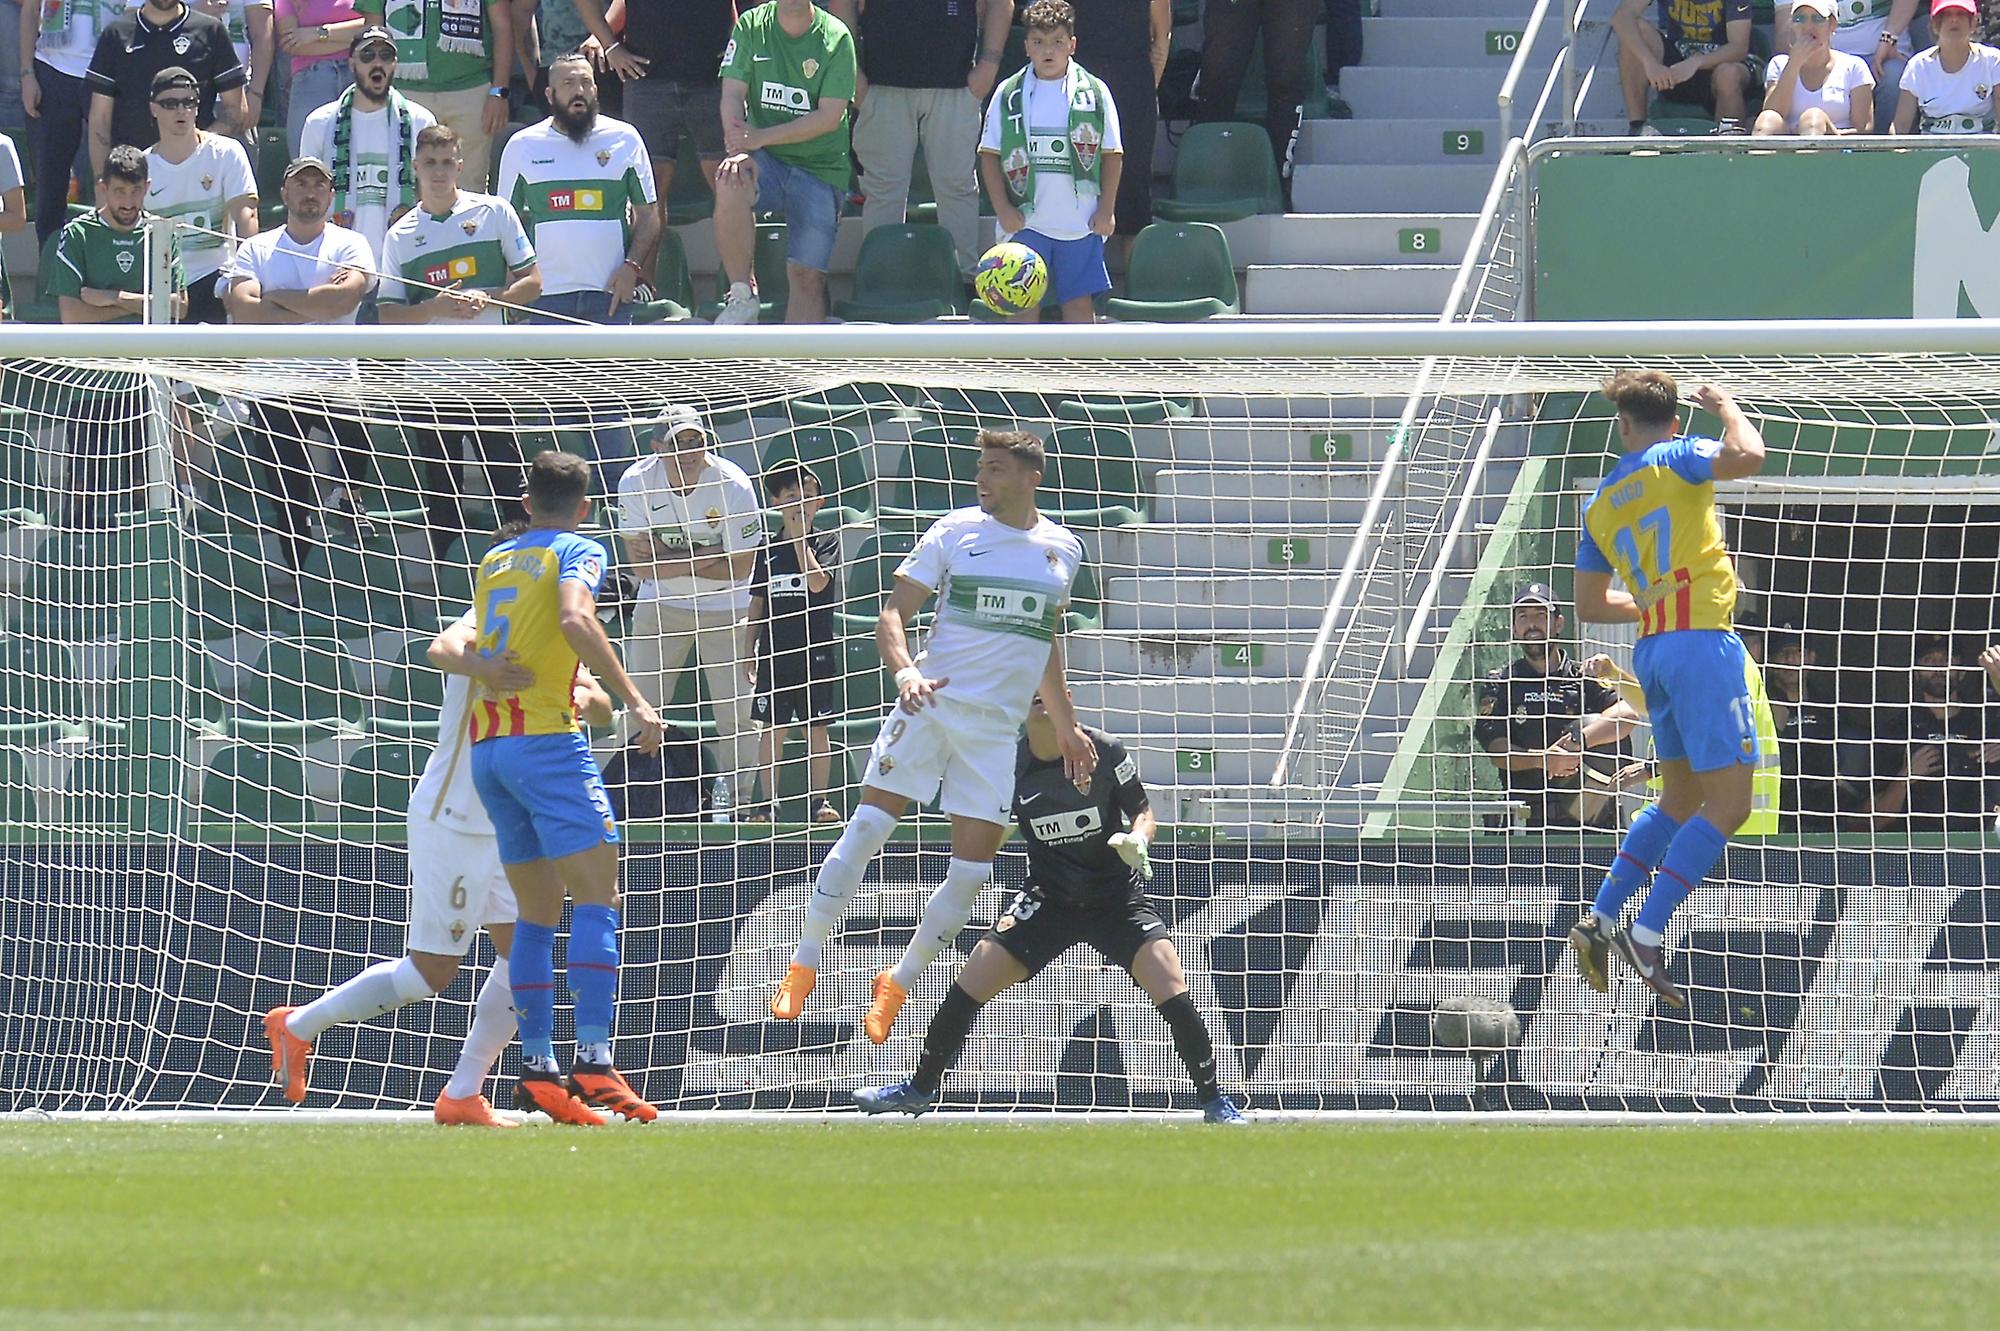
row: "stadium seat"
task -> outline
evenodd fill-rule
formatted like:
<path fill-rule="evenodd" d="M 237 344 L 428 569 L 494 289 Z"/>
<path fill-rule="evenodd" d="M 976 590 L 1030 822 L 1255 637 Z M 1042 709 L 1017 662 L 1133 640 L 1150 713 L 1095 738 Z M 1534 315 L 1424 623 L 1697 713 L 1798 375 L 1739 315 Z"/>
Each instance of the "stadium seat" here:
<path fill-rule="evenodd" d="M 836 314 L 844 320 L 898 323 L 921 322 L 964 311 L 964 292 L 955 249 L 949 233 L 937 225 L 905 224 L 880 226 L 866 235 L 854 271 L 853 298 L 836 304 Z"/>
<path fill-rule="evenodd" d="M 843 425 L 853 427 L 876 415 L 900 415 L 908 412 L 920 393 L 914 389 L 899 391 L 896 386 L 876 383 L 847 383 L 792 398 L 785 403 L 785 412 L 795 425 Z"/>
<path fill-rule="evenodd" d="M 1060 511 L 1052 515 L 1065 526 L 1087 529 L 1126 525 L 1144 520 L 1136 454 L 1131 436 L 1126 431 L 1107 426 L 1066 426 L 1055 429 L 1048 441 L 1045 470 L 1040 490 L 1045 505 Z"/>
<path fill-rule="evenodd" d="M 307 788 L 304 758 L 298 750 L 285 746 L 229 744 L 218 751 L 202 777 L 200 803 L 203 820 L 241 820 L 260 827 L 301 824 L 306 820 Z"/>
<path fill-rule="evenodd" d="M 788 305 L 789 291 L 786 250 L 787 225 L 780 221 L 758 221 L 754 228 L 753 276 L 760 302 L 759 322 L 770 324 L 783 323 Z M 699 307 L 701 317 L 712 321 L 720 312 L 727 295 L 729 280 L 727 273 L 719 269 L 716 275 L 716 295 L 714 300 Z"/>
<path fill-rule="evenodd" d="M 32 434 L 22 429 L 0 428 L 0 511 L 34 515 L 37 520 L 45 520 L 54 514 L 54 497 L 43 477 L 39 450 Z"/>
<path fill-rule="evenodd" d="M 401 821 L 407 811 L 411 793 L 433 749 L 427 744 L 400 741 L 366 744 L 355 753 L 341 773 L 339 818 L 343 821 Z"/>
<path fill-rule="evenodd" d="M 132 818 L 132 798 L 138 783 L 132 756 L 122 748 L 88 749 L 73 756 L 64 783 L 65 823 L 104 829 L 129 828 Z"/>
<path fill-rule="evenodd" d="M 795 459 L 811 469 L 822 485 L 828 508 L 839 507 L 867 514 L 874 510 L 874 497 L 866 450 L 854 430 L 836 426 L 797 427 L 772 437 L 764 448 L 760 464 L 766 472 L 781 459 Z"/>
<path fill-rule="evenodd" d="M 438 669 L 430 664 L 427 653 L 433 635 L 419 634 L 410 635 L 394 660 L 377 664 L 375 686 L 369 708 L 372 718 L 405 721 L 436 717 L 443 701 L 445 679 Z"/>
<path fill-rule="evenodd" d="M 1126 296 L 1106 301 L 1108 314 L 1122 321 L 1184 322 L 1239 311 L 1239 290 L 1227 239 L 1218 226 L 1207 223 L 1155 222 L 1144 228 L 1134 240 L 1126 276 Z"/>
<path fill-rule="evenodd" d="M 361 716 L 361 695 L 343 644 L 331 638 L 286 638 L 269 641 L 260 660 L 247 670 L 237 699 L 244 714 L 252 720 L 282 722 L 357 722 Z"/>
<path fill-rule="evenodd" d="M 978 463 L 978 450 L 969 431 L 926 426 L 915 431 L 898 475 L 884 482 L 883 514 L 927 519 L 976 502 L 974 479 Z"/>
<path fill-rule="evenodd" d="M 259 127 L 255 132 L 252 153 L 252 165 L 259 198 L 259 224 L 261 230 L 268 230 L 284 221 L 285 209 L 281 199 L 283 173 L 291 158 L 288 136 L 284 126 Z"/>
<path fill-rule="evenodd" d="M 850 633 L 871 635 L 884 598 L 894 583 L 894 570 L 916 545 L 917 533 L 913 530 L 889 530 L 878 532 L 865 539 L 845 572 L 844 582 L 846 595 L 842 623 Z"/>
<path fill-rule="evenodd" d="M 79 722 L 85 715 L 83 695 L 72 654 L 61 644 L 36 637 L 18 634 L 0 635 L 0 725 L 13 726 L 52 722 Z"/>
<path fill-rule="evenodd" d="M 1190 418 L 1194 414 L 1192 401 L 1168 399 L 1126 398 L 1109 395 L 1092 395 L 1085 397 L 1060 401 L 1055 414 L 1059 420 L 1129 426 L 1161 424 L 1169 420 Z"/>
<path fill-rule="evenodd" d="M 95 641 L 116 632 L 118 606 L 116 540 L 105 533 L 71 532 L 46 538 L 32 563 L 17 598 L 13 598 L 15 629 L 26 634 L 66 642 Z"/>
<path fill-rule="evenodd" d="M 657 296 L 691 310 L 695 308 L 696 303 L 684 244 L 678 232 L 666 227 L 661 233 L 659 250 L 655 266 L 654 289 Z"/>
<path fill-rule="evenodd" d="M 1192 125 L 1181 140 L 1173 166 L 1171 196 L 1154 200 L 1154 214 L 1163 221 L 1220 223 L 1283 210 L 1282 187 L 1268 137 L 1262 126 L 1235 121 Z"/>
<path fill-rule="evenodd" d="M 299 603 L 304 633 L 348 637 L 381 630 L 402 630 L 411 622 L 401 558 L 392 552 L 339 544 L 317 544 L 310 546 L 298 575 Z"/>
<path fill-rule="evenodd" d="M 56 263 L 55 252 L 60 235 L 58 231 L 51 234 L 42 245 L 39 258 L 37 289 L 37 299 L 32 302 L 21 301 L 17 289 L 14 304 L 7 312 L 8 320 L 25 323 L 60 323 L 60 312 L 57 300 L 43 293 L 47 282 L 40 279 L 40 275 L 52 272 Z"/>
<path fill-rule="evenodd" d="M 46 823 L 30 774 L 27 754 L 23 748 L 0 738 L 0 826 L 36 827 Z"/>
<path fill-rule="evenodd" d="M 1069 606 L 1064 616 L 1064 629 L 1070 632 L 1093 630 L 1099 627 L 1102 616 L 1102 596 L 1092 564 L 1087 556 L 1079 566 L 1072 585 Z"/>
<path fill-rule="evenodd" d="M 188 599 L 200 637 L 210 640 L 230 637 L 241 632 L 275 628 L 288 630 L 296 626 L 296 615 L 273 599 L 267 579 L 268 566 L 254 532 L 239 536 L 198 535 L 192 540 L 193 558 L 188 571 Z"/>
<path fill-rule="evenodd" d="M 690 153 L 680 161 L 669 184 L 666 197 L 668 226 L 683 226 L 712 217 L 715 203 L 713 192 L 696 159 Z"/>

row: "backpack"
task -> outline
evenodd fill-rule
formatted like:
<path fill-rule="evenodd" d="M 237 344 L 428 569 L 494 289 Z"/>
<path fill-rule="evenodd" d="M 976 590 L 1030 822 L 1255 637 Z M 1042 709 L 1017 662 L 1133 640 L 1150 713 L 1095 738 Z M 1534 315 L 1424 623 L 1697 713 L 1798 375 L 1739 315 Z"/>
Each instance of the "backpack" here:
<path fill-rule="evenodd" d="M 697 740 L 678 727 L 668 723 L 662 748 L 655 754 L 645 754 L 634 744 L 616 754 L 602 773 L 606 792 L 619 822 L 646 820 L 698 820 L 705 811 L 710 777 L 705 753 Z"/>

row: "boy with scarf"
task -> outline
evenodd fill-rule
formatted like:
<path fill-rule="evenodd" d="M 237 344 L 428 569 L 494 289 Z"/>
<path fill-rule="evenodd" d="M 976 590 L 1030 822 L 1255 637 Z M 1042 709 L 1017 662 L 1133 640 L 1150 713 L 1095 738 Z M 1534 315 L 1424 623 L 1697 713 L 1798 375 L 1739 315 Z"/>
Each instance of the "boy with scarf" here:
<path fill-rule="evenodd" d="M 1027 245 L 1042 256 L 1050 272 L 1045 305 L 1059 305 L 1065 322 L 1088 323 L 1095 321 L 1093 298 L 1112 287 L 1104 257 L 1104 239 L 1115 231 L 1114 205 L 1122 172 L 1122 143 L 1116 106 L 1102 82 L 1073 61 L 1075 15 L 1067 0 L 1035 0 L 1024 15 L 1029 66 L 1002 83 L 989 104 L 978 156 L 981 179 L 994 206 L 1002 237 Z M 1039 309 L 1017 317 L 1018 321 L 1037 322 Z"/>
<path fill-rule="evenodd" d="M 398 69 L 397 45 L 390 31 L 378 25 L 362 29 L 350 43 L 349 64 L 355 80 L 352 87 L 308 116 L 301 137 L 301 154 L 329 164 L 334 194 L 330 222 L 362 234 L 374 254 L 382 255 L 389 226 L 416 204 L 415 137 L 437 121 L 424 107 L 404 98 L 393 85 Z"/>

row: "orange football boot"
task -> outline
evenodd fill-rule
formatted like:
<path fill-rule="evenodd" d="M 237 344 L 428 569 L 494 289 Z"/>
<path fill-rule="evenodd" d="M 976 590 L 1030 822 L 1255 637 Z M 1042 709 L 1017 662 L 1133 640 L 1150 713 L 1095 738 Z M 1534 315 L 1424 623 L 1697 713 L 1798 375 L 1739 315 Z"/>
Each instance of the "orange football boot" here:
<path fill-rule="evenodd" d="M 482 1095 L 460 1098 L 455 1098 L 441 1093 L 434 1105 L 434 1121 L 440 1125 L 488 1127 L 506 1129 L 518 1128 L 520 1124 L 499 1117 L 488 1100 Z"/>
<path fill-rule="evenodd" d="M 576 1099 L 586 1104 L 613 1112 L 631 1121 L 652 1123 L 657 1117 L 657 1110 L 653 1105 L 638 1097 L 624 1077 L 612 1066 L 578 1061 L 573 1065 L 567 1088 Z"/>
<path fill-rule="evenodd" d="M 775 1019 L 788 1021 L 798 1019 L 802 1012 L 805 999 L 812 993 L 816 985 L 817 972 L 815 968 L 792 962 L 770 1002 L 770 1011 Z"/>
<path fill-rule="evenodd" d="M 907 991 L 885 971 L 878 974 L 874 983 L 873 998 L 865 1019 L 865 1030 L 872 1043 L 880 1045 L 885 1042 L 896 1019 L 907 998 Z"/>
<path fill-rule="evenodd" d="M 313 1044 L 292 1034 L 286 1024 L 295 1009 L 289 1005 L 272 1009 L 264 1019 L 264 1029 L 271 1051 L 271 1068 L 274 1082 L 283 1087 L 284 1098 L 293 1103 L 302 1102 L 307 1094 L 307 1076 Z"/>
<path fill-rule="evenodd" d="M 515 1107 L 524 1112 L 541 1112 L 558 1123 L 576 1126 L 605 1126 L 605 1120 L 572 1094 L 557 1073 L 525 1069 L 515 1088 L 513 1098 Z"/>

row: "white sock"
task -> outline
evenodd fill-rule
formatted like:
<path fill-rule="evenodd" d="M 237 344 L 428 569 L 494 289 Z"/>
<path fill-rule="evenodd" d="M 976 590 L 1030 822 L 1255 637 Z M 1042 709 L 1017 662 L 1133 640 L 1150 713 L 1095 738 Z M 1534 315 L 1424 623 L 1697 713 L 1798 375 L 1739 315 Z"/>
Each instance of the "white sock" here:
<path fill-rule="evenodd" d="M 378 962 L 312 1002 L 296 1009 L 286 1023 L 291 1034 L 309 1041 L 333 1025 L 365 1021 L 435 994 L 409 956 L 393 961 Z"/>
<path fill-rule="evenodd" d="M 1657 947 L 1663 943 L 1663 936 L 1657 932 L 1635 922 L 1628 931 L 1633 941 L 1644 946 Z"/>
<path fill-rule="evenodd" d="M 927 902 L 921 919 L 910 944 L 892 972 L 892 979 L 907 992 L 947 944 L 955 938 L 968 920 L 978 892 L 992 880 L 992 863 L 967 861 L 954 856 L 950 861 L 946 876 Z"/>
<path fill-rule="evenodd" d="M 612 1053 L 608 1042 L 597 1042 L 586 1045 L 578 1045 L 576 1053 L 578 1061 L 588 1063 L 595 1066 L 608 1067 L 613 1063 Z"/>
<path fill-rule="evenodd" d="M 889 812 L 872 805 L 859 806 L 820 868 L 808 907 L 805 926 L 792 960 L 797 964 L 819 968 L 823 943 L 840 922 L 871 861 L 887 842 L 898 821 Z"/>
<path fill-rule="evenodd" d="M 515 1034 L 517 1026 L 512 1000 L 507 956 L 497 958 L 477 997 L 473 1020 L 452 1075 L 445 1089 L 445 1095 L 456 1100 L 479 1095 L 492 1067 Z"/>

